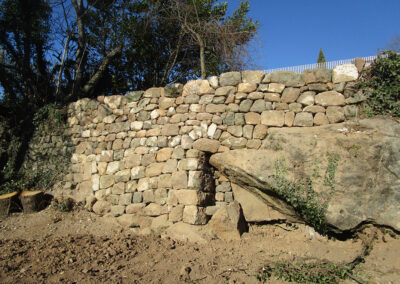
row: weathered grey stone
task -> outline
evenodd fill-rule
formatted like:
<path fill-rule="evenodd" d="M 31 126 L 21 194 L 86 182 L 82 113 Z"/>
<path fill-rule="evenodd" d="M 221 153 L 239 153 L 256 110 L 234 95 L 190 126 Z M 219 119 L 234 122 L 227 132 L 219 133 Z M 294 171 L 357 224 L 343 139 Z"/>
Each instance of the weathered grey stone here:
<path fill-rule="evenodd" d="M 231 185 L 231 183 L 229 182 L 224 182 L 220 184 L 216 187 L 216 192 L 228 192 L 232 190 Z"/>
<path fill-rule="evenodd" d="M 265 76 L 262 82 L 265 83 L 280 83 L 285 85 L 288 87 L 300 87 L 305 85 L 304 81 L 301 75 L 292 71 L 276 71 L 271 73 L 270 73 Z"/>
<path fill-rule="evenodd" d="M 143 199 L 143 195 L 142 192 L 134 192 L 132 201 L 134 202 L 132 203 L 142 203 Z"/>
<path fill-rule="evenodd" d="M 245 123 L 245 117 L 244 115 L 246 114 L 242 113 L 235 113 L 234 124 L 237 125 L 244 125 Z"/>
<path fill-rule="evenodd" d="M 333 106 L 329 106 L 326 110 L 326 115 L 330 123 L 336 123 L 344 121 L 345 119 L 344 111 L 342 107 Z"/>
<path fill-rule="evenodd" d="M 227 131 L 231 134 L 237 137 L 241 137 L 243 135 L 243 131 L 242 126 L 228 126 Z"/>
<path fill-rule="evenodd" d="M 234 86 L 238 85 L 241 81 L 241 76 L 240 72 L 226 72 L 228 73 L 223 73 L 220 75 L 219 82 L 220 86 Z"/>
<path fill-rule="evenodd" d="M 115 180 L 115 179 L 113 175 L 105 175 L 100 177 L 100 189 L 111 187 L 114 184 Z"/>
<path fill-rule="evenodd" d="M 328 69 L 319 68 L 317 69 L 313 69 L 305 70 L 301 75 L 304 80 L 306 84 L 315 83 L 326 83 L 331 82 L 332 78 L 332 70 Z"/>
<path fill-rule="evenodd" d="M 300 112 L 302 113 L 297 113 L 294 120 L 294 126 L 309 127 L 313 126 L 313 116 L 311 113 L 307 112 Z"/>
<path fill-rule="evenodd" d="M 332 78 L 333 83 L 337 83 L 344 82 L 353 81 L 357 80 L 358 76 L 358 72 L 357 67 L 353 64 L 345 64 L 338 66 L 334 67 L 333 71 Z"/>
<path fill-rule="evenodd" d="M 187 104 L 195 104 L 199 103 L 200 97 L 199 95 L 194 94 L 190 94 L 184 97 L 184 103 Z"/>
<path fill-rule="evenodd" d="M 351 97 L 346 98 L 345 102 L 347 103 L 345 104 L 355 104 L 360 103 L 367 100 L 367 97 L 362 93 L 364 92 L 360 91 L 356 93 Z"/>
<path fill-rule="evenodd" d="M 143 96 L 144 92 L 145 91 L 133 91 L 124 96 L 127 101 L 130 102 L 135 102 L 139 100 Z"/>
<path fill-rule="evenodd" d="M 315 103 L 324 106 L 340 106 L 345 104 L 345 99 L 343 95 L 335 91 L 326 91 L 328 92 L 319 93 L 319 94 L 315 96 Z"/>
<path fill-rule="evenodd" d="M 234 202 L 229 205 L 222 205 L 218 210 L 212 217 L 210 221 L 207 226 L 207 229 L 210 230 L 210 234 L 216 236 L 220 239 L 227 241 L 236 240 L 240 239 L 242 233 L 246 231 L 247 228 L 240 204 L 238 202 Z"/>
<path fill-rule="evenodd" d="M 243 100 L 240 104 L 239 107 L 239 111 L 242 112 L 246 112 L 250 111 L 251 105 L 252 107 L 253 102 L 252 100 L 246 99 L 247 100 Z"/>
<path fill-rule="evenodd" d="M 252 139 L 252 135 L 254 126 L 252 125 L 245 125 L 243 128 L 243 137 L 249 140 L 250 139 Z"/>
<path fill-rule="evenodd" d="M 125 206 L 119 205 L 113 205 L 112 207 L 111 205 L 110 213 L 112 216 L 117 217 L 124 214 L 125 212 Z"/>
<path fill-rule="evenodd" d="M 244 83 L 259 84 L 263 78 L 265 74 L 264 71 L 251 71 L 245 70 L 247 71 L 242 71 L 242 82 Z"/>
<path fill-rule="evenodd" d="M 223 120 L 223 124 L 226 125 L 235 125 L 235 113 L 231 112 L 229 112 L 222 115 L 225 115 L 225 118 Z"/>
<path fill-rule="evenodd" d="M 284 124 L 284 112 L 282 111 L 277 111 L 271 110 L 273 111 L 266 111 L 262 112 L 261 117 L 261 124 L 263 124 L 269 126 L 273 126 L 282 127 Z"/>
<path fill-rule="evenodd" d="M 259 99 L 255 101 L 250 109 L 251 112 L 256 112 L 260 113 L 266 110 L 266 106 L 265 101 L 264 99 Z"/>
<path fill-rule="evenodd" d="M 139 179 L 144 177 L 145 175 L 145 167 L 141 166 L 136 166 L 138 167 L 133 167 L 131 171 L 131 178 L 134 179 Z"/>

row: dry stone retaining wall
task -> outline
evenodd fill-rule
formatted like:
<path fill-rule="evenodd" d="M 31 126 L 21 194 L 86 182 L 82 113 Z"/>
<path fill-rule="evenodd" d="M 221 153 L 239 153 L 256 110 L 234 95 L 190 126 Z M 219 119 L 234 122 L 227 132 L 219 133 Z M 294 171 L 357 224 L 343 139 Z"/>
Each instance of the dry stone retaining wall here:
<path fill-rule="evenodd" d="M 111 214 L 126 226 L 158 229 L 179 221 L 197 225 L 206 224 L 220 205 L 233 202 L 234 198 L 229 180 L 207 164 L 210 154 L 242 148 L 259 149 L 270 127 L 308 127 L 340 122 L 358 115 L 356 104 L 364 100 L 361 94 L 353 91 L 354 81 L 358 76 L 357 68 L 350 64 L 333 70 L 322 69 L 308 70 L 300 74 L 288 71 L 279 71 L 266 75 L 261 71 L 230 72 L 204 80 L 193 80 L 184 85 L 169 86 L 164 88 L 151 88 L 143 92 L 133 92 L 124 96 L 100 96 L 95 100 L 83 99 L 71 104 L 68 109 L 68 134 L 76 147 L 71 159 L 70 169 L 63 182 L 63 194 L 75 194 L 78 199 L 85 200 L 93 211 L 100 214 Z"/>

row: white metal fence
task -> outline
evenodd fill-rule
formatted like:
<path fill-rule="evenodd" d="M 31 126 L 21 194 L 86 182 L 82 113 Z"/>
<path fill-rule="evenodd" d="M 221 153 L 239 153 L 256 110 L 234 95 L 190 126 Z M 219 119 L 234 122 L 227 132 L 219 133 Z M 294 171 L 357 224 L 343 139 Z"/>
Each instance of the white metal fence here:
<path fill-rule="evenodd" d="M 340 65 L 353 63 L 355 62 L 355 58 L 351 59 L 348 59 L 333 61 L 322 63 L 318 63 L 310 64 L 295 66 L 278 68 L 265 70 L 263 71 L 267 74 L 276 71 L 293 71 L 298 73 L 302 73 L 304 71 L 308 69 L 314 69 L 319 68 L 332 69 L 337 66 Z M 371 64 L 376 58 L 377 60 L 377 56 L 370 56 L 366 57 L 360 57 L 365 60 L 366 64 L 367 65 Z"/>

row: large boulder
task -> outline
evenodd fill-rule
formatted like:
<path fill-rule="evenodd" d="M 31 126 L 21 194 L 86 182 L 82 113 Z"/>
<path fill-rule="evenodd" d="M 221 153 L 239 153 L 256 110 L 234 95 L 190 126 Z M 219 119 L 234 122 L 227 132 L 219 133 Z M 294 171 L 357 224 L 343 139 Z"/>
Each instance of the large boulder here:
<path fill-rule="evenodd" d="M 276 176 L 283 176 L 287 180 L 300 182 L 310 178 L 313 182 L 310 205 L 316 205 L 323 212 L 328 229 L 338 232 L 354 231 L 364 222 L 391 227 L 396 230 L 400 231 L 400 142 L 400 124 L 388 119 L 370 119 L 357 122 L 352 122 L 308 128 L 271 128 L 261 150 L 250 150 L 242 149 L 212 155 L 209 162 L 232 181 L 248 191 L 273 209 L 284 215 L 290 220 L 302 220 L 305 212 L 300 212 L 291 205 L 298 200 L 289 195 L 286 199 L 278 193 L 282 185 Z"/>

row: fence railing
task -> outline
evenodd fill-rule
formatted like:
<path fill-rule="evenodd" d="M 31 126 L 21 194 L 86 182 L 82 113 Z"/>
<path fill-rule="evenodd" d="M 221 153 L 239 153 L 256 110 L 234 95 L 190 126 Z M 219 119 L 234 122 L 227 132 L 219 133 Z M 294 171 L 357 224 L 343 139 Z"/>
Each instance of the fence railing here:
<path fill-rule="evenodd" d="M 308 69 L 315 69 L 319 68 L 332 69 L 337 66 L 340 65 L 353 63 L 355 62 L 355 58 L 351 58 L 353 59 L 348 59 L 333 61 L 322 63 L 318 63 L 295 66 L 270 69 L 264 70 L 265 74 L 271 73 L 275 71 L 293 71 L 298 73 L 302 73 L 304 71 Z M 365 60 L 366 64 L 366 65 L 370 65 L 376 58 L 377 60 L 377 56 L 370 56 L 366 57 L 360 57 Z"/>

